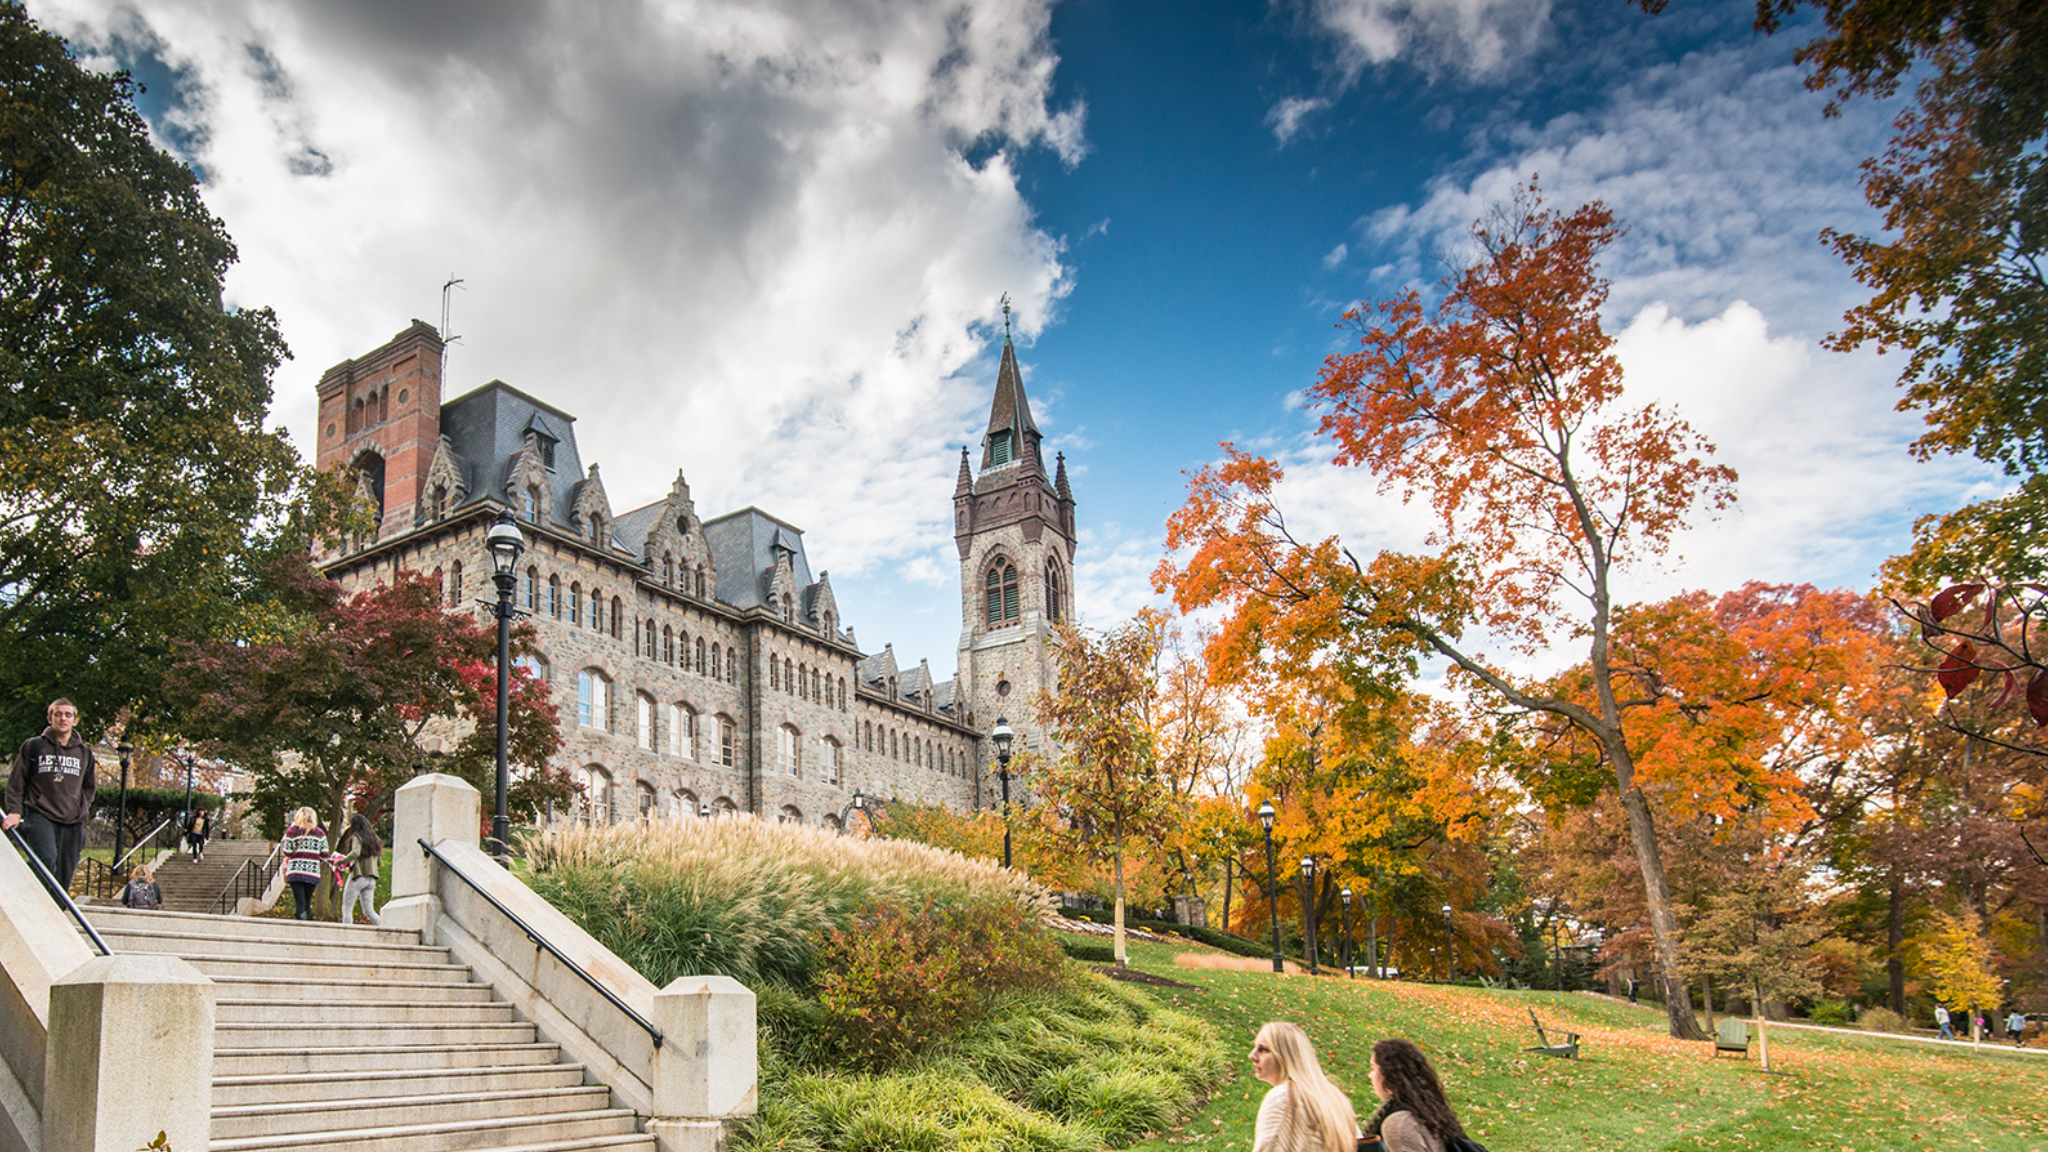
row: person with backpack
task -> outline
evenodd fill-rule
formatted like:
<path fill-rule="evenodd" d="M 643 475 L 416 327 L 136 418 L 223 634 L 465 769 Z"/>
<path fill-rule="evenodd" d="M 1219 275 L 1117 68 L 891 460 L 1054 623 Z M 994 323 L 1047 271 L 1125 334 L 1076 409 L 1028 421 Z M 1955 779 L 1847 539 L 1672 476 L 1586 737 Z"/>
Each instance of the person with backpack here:
<path fill-rule="evenodd" d="M 123 905 L 134 910 L 159 910 L 162 904 L 162 896 L 160 887 L 153 877 L 153 868 L 147 862 L 135 865 L 131 879 L 124 888 L 120 898 Z"/>
<path fill-rule="evenodd" d="M 84 846 L 86 821 L 90 813 L 95 789 L 93 752 L 77 733 L 78 709 L 69 699 L 57 698 L 47 708 L 48 728 L 20 745 L 4 794 L 4 816 L 0 816 L 0 828 L 21 828 L 21 837 L 62 889 L 68 890 Z"/>
<path fill-rule="evenodd" d="M 1939 1030 L 1937 1039 L 1946 1040 L 1954 1040 L 1955 1036 L 1952 1027 L 1951 1015 L 1948 1008 L 1944 1004 L 1937 1003 L 1934 1012 L 1935 1019 Z"/>
<path fill-rule="evenodd" d="M 310 807 L 301 807 L 292 814 L 291 822 L 280 845 L 284 859 L 283 874 L 292 892 L 295 905 L 295 920 L 313 920 L 311 910 L 312 897 L 322 878 L 322 864 L 329 851 L 326 832 L 319 824 L 317 813 Z"/>
<path fill-rule="evenodd" d="M 1363 1124 L 1367 1141 L 1377 1136 L 1387 1152 L 1485 1152 L 1465 1133 L 1443 1090 L 1440 1079 L 1419 1046 L 1405 1039 L 1389 1038 L 1374 1043 L 1371 1059 L 1371 1084 L 1383 1103 Z"/>
<path fill-rule="evenodd" d="M 1250 1055 L 1256 1077 L 1272 1085 L 1262 1101 L 1257 1118 L 1253 1152 L 1355 1152 L 1360 1137 L 1355 1112 L 1348 1096 L 1325 1076 L 1305 1032 L 1294 1023 L 1275 1021 L 1265 1024 L 1256 1036 Z"/>
<path fill-rule="evenodd" d="M 2008 1034 L 2013 1038 L 2016 1049 L 2025 1046 L 2024 1034 L 2027 1026 L 2026 1017 L 2015 1007 L 2010 1012 L 2005 1024 Z"/>
<path fill-rule="evenodd" d="M 341 901 L 342 923 L 352 924 L 353 909 L 359 900 L 365 921 L 372 926 L 380 926 L 381 920 L 373 906 L 383 847 L 368 818 L 361 812 L 352 815 L 349 828 L 337 843 L 337 851 L 346 868 L 347 878 Z"/>

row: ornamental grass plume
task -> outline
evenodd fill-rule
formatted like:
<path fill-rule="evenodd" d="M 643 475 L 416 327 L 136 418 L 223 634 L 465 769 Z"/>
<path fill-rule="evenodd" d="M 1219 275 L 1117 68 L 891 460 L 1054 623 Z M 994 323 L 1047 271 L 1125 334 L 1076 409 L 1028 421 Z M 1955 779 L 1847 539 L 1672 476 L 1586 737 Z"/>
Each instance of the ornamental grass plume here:
<path fill-rule="evenodd" d="M 955 853 L 905 841 L 860 839 L 813 826 L 730 816 L 712 819 L 662 819 L 612 826 L 561 825 L 525 835 L 522 842 L 533 888 L 658 986 L 684 975 L 723 974 L 749 984 L 770 982 L 796 988 L 807 983 L 816 942 L 829 932 L 851 926 L 860 911 L 884 902 L 960 906 L 1005 901 L 1049 916 L 1051 895 L 1024 875 Z"/>

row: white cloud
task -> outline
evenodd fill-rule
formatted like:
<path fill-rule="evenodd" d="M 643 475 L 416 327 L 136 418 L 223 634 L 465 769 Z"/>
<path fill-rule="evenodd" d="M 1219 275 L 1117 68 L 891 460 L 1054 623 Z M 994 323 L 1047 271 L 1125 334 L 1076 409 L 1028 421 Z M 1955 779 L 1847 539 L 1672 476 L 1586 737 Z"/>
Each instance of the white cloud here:
<path fill-rule="evenodd" d="M 1473 75 L 1490 72 L 1534 47 L 1549 16 L 1550 0 L 1313 0 L 1313 20 L 1337 42 L 1340 67 L 1353 78 L 1368 65 L 1384 63 L 1404 54 L 1417 56 L 1424 65 L 1444 65 Z"/>
<path fill-rule="evenodd" d="M 1300 130 L 1305 119 L 1311 115 L 1329 107 L 1332 102 L 1326 98 L 1309 98 L 1291 97 L 1282 100 L 1270 108 L 1264 121 L 1282 145 L 1288 143 Z"/>
<path fill-rule="evenodd" d="M 972 440 L 993 379 L 986 341 L 1003 291 L 1017 303 L 1022 335 L 1039 332 L 1070 287 L 1060 245 L 1034 226 L 1009 157 L 1014 148 L 1048 147 L 1071 166 L 1086 153 L 1083 107 L 1053 108 L 1047 0 L 974 0 L 970 3 L 712 0 L 590 5 L 551 0 L 493 3 L 286 5 L 246 0 L 128 6 L 119 0 L 37 0 L 33 14 L 82 49 L 117 59 L 141 49 L 162 59 L 178 77 L 172 114 L 158 125 L 208 177 L 203 193 L 241 249 L 228 285 L 233 304 L 273 306 L 296 356 L 277 377 L 276 418 L 311 446 L 314 382 L 324 367 L 377 346 L 414 317 L 438 318 L 440 283 L 452 273 L 467 280 L 454 302 L 450 394 L 498 377 L 575 413 L 585 460 L 600 462 L 616 508 L 659 498 L 680 466 L 707 513 L 758 502 L 809 530 L 814 563 L 849 575 L 909 560 L 912 580 L 931 577 L 919 559 L 949 548 L 952 447 Z"/>
<path fill-rule="evenodd" d="M 1323 267 L 1327 270 L 1333 270 L 1343 263 L 1348 254 L 1348 246 L 1343 243 L 1339 243 L 1325 255 L 1322 261 Z"/>

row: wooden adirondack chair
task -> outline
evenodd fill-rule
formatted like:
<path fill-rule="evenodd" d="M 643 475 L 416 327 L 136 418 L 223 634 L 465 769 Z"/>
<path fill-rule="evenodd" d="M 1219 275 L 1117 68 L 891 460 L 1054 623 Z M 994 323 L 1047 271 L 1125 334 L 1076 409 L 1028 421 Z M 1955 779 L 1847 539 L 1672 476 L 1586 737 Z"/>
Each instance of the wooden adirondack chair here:
<path fill-rule="evenodd" d="M 1580 1034 L 1573 1032 L 1561 1032 L 1565 1039 L 1562 1043 L 1555 1043 L 1549 1040 L 1547 1032 L 1531 1007 L 1528 1011 L 1539 1040 L 1539 1044 L 1526 1050 L 1546 1055 L 1577 1060 L 1579 1053 Z"/>
<path fill-rule="evenodd" d="M 1724 1016 L 1717 1022 L 1714 1054 L 1718 1056 L 1720 1052 L 1733 1052 L 1741 1056 L 1746 1056 L 1749 1046 L 1749 1040 L 1747 1020 L 1740 1017 Z"/>

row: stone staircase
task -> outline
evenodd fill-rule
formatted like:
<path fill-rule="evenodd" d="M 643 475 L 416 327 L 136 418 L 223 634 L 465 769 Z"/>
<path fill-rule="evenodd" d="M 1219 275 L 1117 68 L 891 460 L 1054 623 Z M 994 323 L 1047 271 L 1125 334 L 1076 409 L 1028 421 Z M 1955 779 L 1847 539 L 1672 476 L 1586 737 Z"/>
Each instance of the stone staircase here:
<path fill-rule="evenodd" d="M 289 1149 L 295 1152 L 567 1152 L 594 1148 L 655 1152 L 632 1110 L 614 1107 L 609 1089 L 593 1082 L 582 1065 L 561 1062 L 559 1046 L 539 1040 L 535 1030 L 442 947 L 423 946 L 417 932 L 386 928 L 101 907 L 88 910 L 88 918 L 113 952 L 172 954 L 184 959 L 217 984 L 211 1147 L 216 1152 Z"/>
<path fill-rule="evenodd" d="M 155 877 L 162 891 L 164 911 L 212 912 L 223 889 L 249 859 L 261 866 L 274 848 L 274 842 L 259 840 L 211 840 L 207 846 L 204 861 L 195 864 L 187 853 L 178 853 L 166 859 L 157 868 Z"/>

